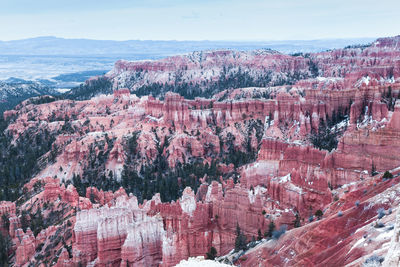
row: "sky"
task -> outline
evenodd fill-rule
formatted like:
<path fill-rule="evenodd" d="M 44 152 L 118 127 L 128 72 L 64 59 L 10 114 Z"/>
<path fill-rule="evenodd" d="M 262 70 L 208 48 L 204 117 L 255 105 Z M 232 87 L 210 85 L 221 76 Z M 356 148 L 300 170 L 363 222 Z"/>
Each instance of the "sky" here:
<path fill-rule="evenodd" d="M 0 0 L 0 40 L 4 41 L 43 36 L 54 36 L 68 38 L 81 38 L 107 40 L 225 40 L 248 41 L 284 40 L 305 40 L 335 38 L 381 37 L 400 35 L 400 0 L 207 0 L 145 0 L 141 1 L 131 0 Z"/>

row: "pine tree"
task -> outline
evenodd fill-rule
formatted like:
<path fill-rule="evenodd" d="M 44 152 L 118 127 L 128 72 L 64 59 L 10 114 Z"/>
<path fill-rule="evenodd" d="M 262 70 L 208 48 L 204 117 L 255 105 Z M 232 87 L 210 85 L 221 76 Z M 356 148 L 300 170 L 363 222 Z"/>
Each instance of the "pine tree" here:
<path fill-rule="evenodd" d="M 393 177 L 393 173 L 392 175 L 389 171 L 385 171 L 384 176 L 383 174 L 383 178 L 388 179 L 394 178 Z"/>
<path fill-rule="evenodd" d="M 217 249 L 216 251 L 215 247 L 211 247 L 209 252 L 206 253 L 207 259 L 214 260 L 216 258 L 217 254 Z"/>
<path fill-rule="evenodd" d="M 257 240 L 261 240 L 262 238 L 262 234 L 260 229 L 258 229 L 258 233 Z"/>
<path fill-rule="evenodd" d="M 377 173 L 376 168 L 373 162 L 372 161 L 371 174 L 373 176 L 375 176 Z"/>
<path fill-rule="evenodd" d="M 4 236 L 1 232 L 0 235 L 0 266 L 4 266 L 5 267 L 9 266 L 8 257 L 8 253 L 11 247 L 11 241 L 9 236 L 8 235 Z"/>
<path fill-rule="evenodd" d="M 9 215 L 7 212 L 3 214 L 1 218 L 3 223 L 3 228 L 7 230 L 7 232 L 8 232 L 10 224 L 9 219 Z"/>
<path fill-rule="evenodd" d="M 237 252 L 241 250 L 246 250 L 247 247 L 246 243 L 246 236 L 242 233 L 238 223 L 237 224 L 236 231 L 235 248 L 235 252 Z"/>
<path fill-rule="evenodd" d="M 301 223 L 299 214 L 297 212 L 295 215 L 295 220 L 293 222 L 294 228 L 296 228 L 301 227 Z"/>
<path fill-rule="evenodd" d="M 271 219 L 271 221 L 268 227 L 268 231 L 263 235 L 266 237 L 271 238 L 274 231 L 276 227 L 273 221 Z"/>
<path fill-rule="evenodd" d="M 315 214 L 315 215 L 318 219 L 319 220 L 322 218 L 323 214 L 323 213 L 320 209 L 316 211 Z"/>

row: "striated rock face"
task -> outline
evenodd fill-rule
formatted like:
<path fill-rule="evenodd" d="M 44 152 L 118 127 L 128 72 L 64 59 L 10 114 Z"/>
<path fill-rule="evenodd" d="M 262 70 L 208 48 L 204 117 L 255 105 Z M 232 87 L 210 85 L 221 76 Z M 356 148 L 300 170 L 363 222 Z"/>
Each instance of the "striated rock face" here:
<path fill-rule="evenodd" d="M 327 165 L 335 165 L 340 166 L 345 169 L 355 169 L 371 171 L 371 166 L 374 165 L 379 172 L 397 167 L 399 161 L 396 154 L 391 152 L 399 147 L 398 138 L 398 132 L 397 123 L 400 112 L 400 107 L 398 103 L 396 104 L 393 112 L 388 112 L 385 105 L 383 109 L 384 112 L 380 112 L 382 105 L 373 105 L 377 102 L 373 102 L 370 109 L 373 115 L 363 115 L 363 122 L 353 131 L 345 133 L 338 146 L 338 151 L 325 161 Z M 380 114 L 387 114 L 385 117 Z M 379 109 L 377 113 L 376 109 Z"/>
<path fill-rule="evenodd" d="M 289 209 L 293 212 L 298 212 L 304 217 L 308 216 L 310 206 L 316 209 L 322 208 L 333 200 L 328 185 L 329 181 L 324 173 L 326 171 L 320 168 L 320 164 L 323 162 L 326 152 L 321 151 L 308 147 L 287 144 L 274 140 L 265 140 L 259 153 L 265 158 L 249 165 L 242 169 L 241 178 L 241 183 L 245 184 L 248 188 L 255 188 L 258 186 L 265 186 L 266 196 L 275 201 L 270 201 L 265 208 L 272 211 L 276 209 L 285 210 Z M 274 152 L 270 154 L 271 148 L 275 148 Z"/>
<path fill-rule="evenodd" d="M 262 242 L 252 250 L 245 254 L 240 262 L 241 266 L 282 266 L 317 266 L 321 265 L 336 266 L 360 266 L 372 256 L 378 257 L 382 255 L 385 259 L 383 266 L 398 266 L 398 254 L 395 249 L 398 245 L 398 234 L 396 229 L 398 222 L 396 212 L 399 199 L 399 188 L 398 181 L 388 181 L 384 182 L 379 178 L 370 179 L 355 183 L 355 187 L 351 188 L 349 192 L 342 192 L 338 201 L 327 207 L 321 220 L 317 220 L 305 226 L 288 231 L 277 241 Z M 378 216 L 380 208 L 384 215 Z M 279 254 L 273 252 L 280 248 Z M 370 191 L 365 193 L 366 188 Z"/>
<path fill-rule="evenodd" d="M 211 192 L 209 195 L 211 199 L 214 199 L 213 210 L 214 218 L 217 222 L 220 228 L 219 235 L 214 239 L 217 243 L 222 254 L 229 252 L 234 246 L 235 236 L 234 232 L 238 224 L 249 239 L 254 236 L 256 238 L 258 230 L 263 232 L 267 227 L 267 221 L 262 213 L 263 207 L 265 203 L 262 190 L 255 190 L 255 192 L 251 192 L 239 186 L 235 186 L 235 188 L 226 191 L 224 196 L 222 199 L 218 184 L 214 183 L 210 187 Z M 212 193 L 217 192 L 217 197 Z"/>
<path fill-rule="evenodd" d="M 376 78 L 378 83 L 381 77 L 390 79 L 392 77 L 398 77 L 400 73 L 400 66 L 398 60 L 400 56 L 399 47 L 400 40 L 399 36 L 389 38 L 381 38 L 374 42 L 370 47 L 362 48 L 340 49 L 332 51 L 313 54 L 312 59 L 316 61 L 319 69 L 323 76 L 330 77 L 344 77 L 349 78 L 349 81 L 356 81 L 362 76 L 368 76 L 372 78 Z M 370 83 L 365 80 L 365 84 Z"/>
<path fill-rule="evenodd" d="M 102 217 L 100 221 L 97 226 L 97 240 L 98 260 L 99 264 L 110 265 L 114 265 L 120 262 L 121 258 L 121 248 L 127 235 L 127 226 L 133 222 L 133 215 L 130 213 L 120 209 L 111 210 L 111 214 L 106 217 Z"/>
<path fill-rule="evenodd" d="M 122 247 L 121 256 L 122 261 L 120 266 L 155 266 L 162 262 L 163 256 L 163 249 L 165 234 L 163 226 L 163 220 L 161 216 L 157 215 L 152 217 L 145 216 L 139 221 L 134 224 L 134 226 L 129 228 L 127 236 Z"/>
<path fill-rule="evenodd" d="M 151 62 L 135 62 L 119 61 L 106 78 L 113 83 L 113 94 L 97 96 L 85 101 L 60 100 L 38 105 L 28 100 L 4 114 L 8 124 L 5 133 L 11 144 L 21 145 L 25 135 L 40 135 L 46 132 L 53 142 L 46 153 L 39 158 L 34 177 L 24 187 L 25 194 L 16 202 L 0 202 L 0 215 L 9 214 L 9 233 L 12 240 L 13 264 L 20 266 L 57 261 L 56 266 L 172 266 L 189 257 L 204 256 L 213 246 L 219 255 L 228 254 L 235 245 L 237 225 L 249 241 L 263 236 L 272 221 L 278 227 L 288 225 L 288 232 L 278 240 L 261 240 L 234 263 L 243 266 L 359 266 L 376 251 L 379 256 L 387 255 L 384 263 L 389 266 L 398 264 L 398 223 L 396 217 L 400 197 L 398 184 L 400 137 L 400 66 L 399 37 L 387 39 L 380 39 L 369 47 L 343 49 L 295 57 L 269 51 L 239 52 L 225 51 L 203 52 Z M 192 98 L 198 94 L 189 90 L 206 90 L 215 85 L 227 85 L 204 98 L 188 99 L 174 92 L 162 92 L 163 99 L 147 95 L 138 97 L 130 92 L 143 95 L 140 87 L 162 83 L 168 87 L 190 85 L 179 92 Z M 338 145 L 330 151 L 313 147 L 311 138 L 324 133 L 337 134 Z M 239 74 L 239 66 L 244 77 L 264 81 L 261 87 L 231 88 L 231 75 Z M 161 201 L 173 186 L 178 186 L 180 198 L 170 202 Z M 146 192 L 137 192 L 137 197 L 126 193 L 144 183 L 143 191 L 160 192 L 152 197 Z M 34 226 L 42 223 L 44 228 L 21 231 L 28 224 Z M 381 178 L 385 170 L 391 170 L 394 179 Z M 324 214 L 319 221 L 312 217 L 319 209 Z M 155 181 L 148 177 L 149 170 L 160 179 Z M 376 214 L 382 208 L 386 210 L 383 218 Z M 196 169 L 188 176 L 183 168 Z M 82 184 L 75 182 L 80 176 Z M 113 188 L 114 192 L 103 190 Z"/>
<path fill-rule="evenodd" d="M 96 260 L 98 266 L 148 266 L 161 261 L 162 257 L 162 239 L 163 225 L 161 220 L 156 217 L 148 217 L 145 210 L 139 209 L 136 198 L 128 199 L 122 196 L 117 199 L 116 206 L 109 208 L 105 207 L 81 212 L 77 213 L 77 220 L 74 230 L 76 241 L 74 248 L 74 259 L 76 256 L 76 261 L 81 260 L 84 264 Z"/>
<path fill-rule="evenodd" d="M 74 228 L 75 241 L 74 250 L 74 254 L 78 255 L 82 263 L 87 263 L 93 261 L 97 256 L 97 229 L 100 211 L 95 209 L 90 210 L 82 211 L 77 214 L 76 218 L 76 222 Z"/>
<path fill-rule="evenodd" d="M 15 263 L 17 266 L 21 266 L 28 262 L 31 257 L 35 254 L 35 239 L 31 230 L 28 228 L 27 232 L 25 233 L 20 229 L 16 230 L 15 239 L 17 248 L 16 253 L 16 259 Z"/>
<path fill-rule="evenodd" d="M 247 189 L 236 187 L 227 191 L 223 198 L 221 184 L 214 182 L 208 188 L 206 200 L 202 202 L 196 202 L 194 193 L 190 188 L 186 188 L 181 199 L 174 203 L 161 203 L 155 197 L 140 208 L 135 197 L 119 197 L 114 206 L 82 211 L 77 214 L 77 220 L 74 228 L 75 242 L 73 249 L 75 261 L 80 260 L 87 263 L 94 261 L 100 266 L 154 266 L 160 264 L 164 266 L 172 266 L 178 263 L 181 259 L 206 254 L 212 245 L 221 253 L 227 253 L 234 244 L 234 230 L 238 223 L 248 236 L 256 236 L 258 229 L 265 230 L 266 226 L 266 221 L 262 214 L 262 201 L 259 193 L 249 194 Z"/>

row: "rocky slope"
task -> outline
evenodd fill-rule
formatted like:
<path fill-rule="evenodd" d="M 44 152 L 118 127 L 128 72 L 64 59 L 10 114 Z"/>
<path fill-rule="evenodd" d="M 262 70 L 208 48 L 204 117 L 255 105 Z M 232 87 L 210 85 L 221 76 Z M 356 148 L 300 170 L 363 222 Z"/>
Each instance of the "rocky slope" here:
<path fill-rule="evenodd" d="M 249 52 L 222 51 L 210 51 L 196 52 L 181 56 L 175 56 L 156 61 L 145 61 L 131 62 L 122 60 L 115 63 L 114 69 L 102 77 L 90 80 L 83 86 L 76 88 L 69 93 L 69 97 L 78 99 L 89 98 L 100 93 L 112 93 L 112 89 L 127 88 L 138 95 L 147 95 L 162 96 L 168 91 L 174 91 L 188 98 L 193 98 L 197 96 L 210 96 L 226 89 L 254 86 L 260 87 L 282 85 L 290 85 L 308 78 L 320 77 L 316 80 L 303 81 L 311 86 L 347 89 L 360 86 L 364 82 L 378 84 L 390 80 L 399 73 L 399 53 L 398 48 L 399 36 L 391 38 L 382 38 L 377 40 L 370 45 L 360 46 L 351 46 L 347 48 L 318 53 L 287 55 L 271 50 L 261 50 Z"/>
<path fill-rule="evenodd" d="M 7 250 L 14 265 L 47 264 L 58 266 L 172 266 L 189 257 L 204 256 L 214 248 L 219 260 L 244 266 L 320 266 L 359 266 L 366 262 L 382 262 L 388 266 L 398 262 L 397 247 L 398 179 L 400 156 L 396 151 L 399 147 L 400 118 L 399 38 L 380 39 L 369 47 L 346 49 L 295 57 L 269 52 L 258 53 L 207 52 L 153 62 L 130 63 L 122 62 L 99 83 L 109 83 L 116 88 L 139 72 L 145 74 L 129 88 L 114 90 L 113 94 L 97 96 L 87 100 L 52 100 L 31 99 L 4 113 L 3 132 L 1 136 L 2 160 L 1 164 L 2 182 L 10 186 L 0 189 L 2 199 L 9 200 L 1 203 L 2 235 L 10 237 Z M 221 79 L 216 69 L 230 65 L 260 76 L 267 68 L 277 80 L 284 73 L 303 73 L 299 80 L 287 85 L 227 89 L 205 98 L 188 99 L 176 93 L 166 92 L 161 99 L 146 95 L 139 97 L 130 92 L 180 70 L 184 82 Z M 25 168 L 17 167 L 21 159 L 28 159 Z M 317 69 L 319 77 L 312 78 Z"/>
<path fill-rule="evenodd" d="M 244 52 L 229 51 L 212 51 L 194 52 L 187 55 L 170 57 L 156 61 L 132 62 L 121 60 L 116 62 L 114 68 L 104 76 L 87 81 L 86 85 L 74 89 L 68 93 L 69 97 L 78 99 L 89 98 L 100 93 L 111 93 L 113 89 L 126 88 L 140 96 L 145 95 L 162 96 L 169 90 L 191 99 L 198 96 L 209 96 L 225 89 L 253 86 L 265 86 L 291 84 L 300 79 L 313 77 L 314 73 L 310 69 L 310 60 L 302 57 L 294 57 L 270 50 L 263 50 Z"/>
<path fill-rule="evenodd" d="M 386 266 L 398 266 L 398 257 L 395 251 L 398 242 L 395 227 L 398 223 L 397 219 L 399 194 L 398 178 L 388 180 L 378 177 L 365 179 L 361 181 L 352 183 L 351 187 L 346 186 L 336 191 L 338 195 L 338 199 L 325 207 L 323 218 L 309 223 L 305 226 L 290 230 L 278 240 L 264 240 L 244 254 L 239 260 L 241 266 L 289 266 L 318 266 L 323 264 L 330 266 L 360 266 L 364 263 L 370 262 L 379 265 L 384 259 Z M 391 171 L 396 174 L 398 170 Z"/>

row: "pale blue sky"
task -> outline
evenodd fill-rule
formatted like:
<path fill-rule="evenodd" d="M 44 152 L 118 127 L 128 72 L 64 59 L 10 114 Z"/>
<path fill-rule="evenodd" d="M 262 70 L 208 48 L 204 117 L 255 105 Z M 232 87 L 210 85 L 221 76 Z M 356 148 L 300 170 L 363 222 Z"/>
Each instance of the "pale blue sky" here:
<path fill-rule="evenodd" d="M 392 36 L 400 34 L 400 0 L 257 0 L 173 0 L 169 1 L 153 0 L 138 1 L 133 0 L 0 0 L 0 40 L 11 40 L 41 36 L 55 36 L 67 38 L 78 38 L 124 40 L 142 39 L 141 40 L 279 40 L 366 37 Z"/>

